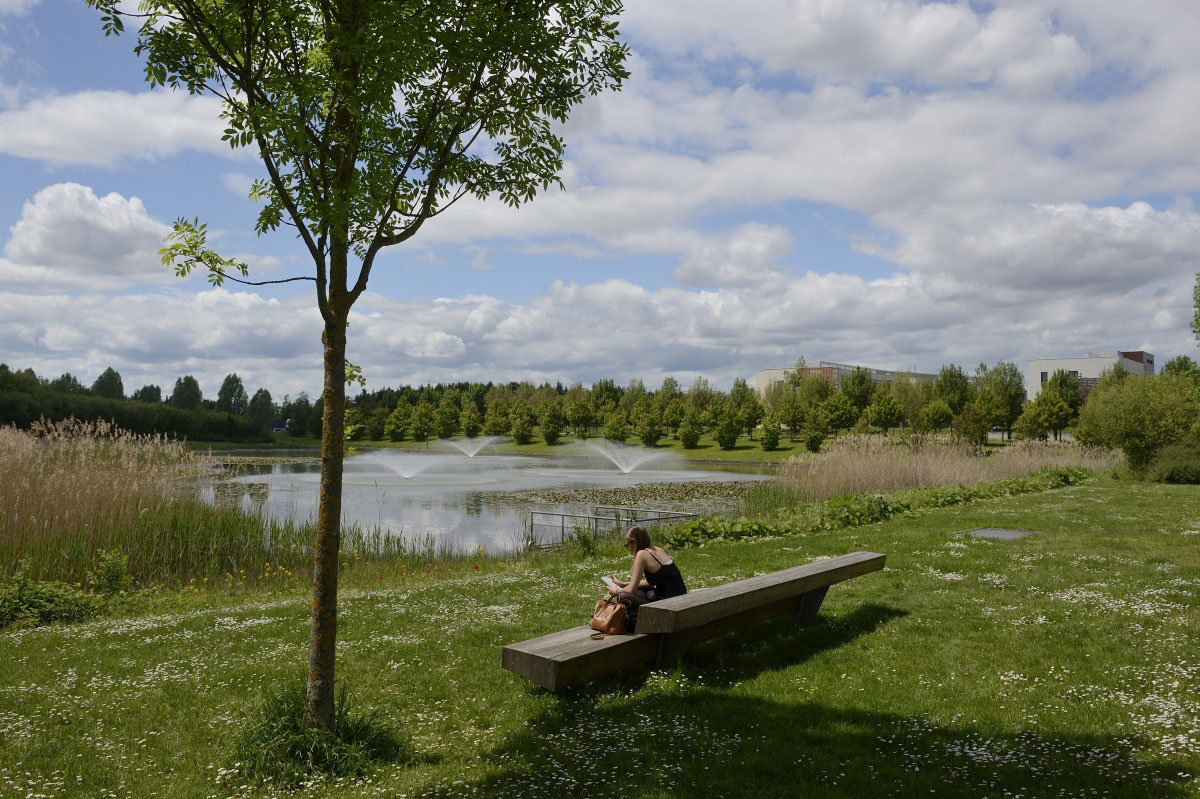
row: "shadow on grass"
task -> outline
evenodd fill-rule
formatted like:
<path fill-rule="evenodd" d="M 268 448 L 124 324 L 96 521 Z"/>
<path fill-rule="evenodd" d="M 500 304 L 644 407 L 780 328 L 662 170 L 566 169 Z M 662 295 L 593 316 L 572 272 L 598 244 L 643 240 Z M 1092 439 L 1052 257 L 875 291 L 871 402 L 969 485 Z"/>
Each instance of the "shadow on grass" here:
<path fill-rule="evenodd" d="M 553 704 L 482 757 L 492 768 L 475 782 L 448 788 L 433 784 L 423 796 L 582 797 L 601 792 L 644 797 L 738 797 L 991 796 L 1185 797 L 1194 795 L 1184 760 L 1135 752 L 1128 737 L 1068 733 L 930 720 L 874 708 L 868 691 L 861 700 L 832 704 L 815 695 L 805 701 L 777 701 L 739 689 L 738 684 L 769 671 L 795 666 L 857 639 L 907 612 L 874 603 L 806 629 L 773 622 L 696 647 L 681 670 L 637 679 L 609 680 L 556 696 Z"/>

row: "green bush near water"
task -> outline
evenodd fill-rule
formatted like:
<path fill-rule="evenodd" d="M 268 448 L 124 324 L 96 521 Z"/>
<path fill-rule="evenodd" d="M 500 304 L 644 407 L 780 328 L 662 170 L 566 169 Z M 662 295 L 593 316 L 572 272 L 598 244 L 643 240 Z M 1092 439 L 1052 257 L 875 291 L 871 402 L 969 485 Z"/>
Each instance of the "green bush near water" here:
<path fill-rule="evenodd" d="M 28 578 L 28 564 L 22 564 L 11 578 L 0 584 L 0 630 L 15 625 L 21 626 L 84 621 L 95 617 L 100 611 L 100 602 L 96 597 L 88 595 L 77 588 L 59 581 L 41 581 Z"/>
<path fill-rule="evenodd" d="M 678 548 L 700 546 L 707 542 L 799 534 L 808 532 L 833 530 L 871 524 L 924 509 L 945 507 L 984 499 L 1040 492 L 1083 483 L 1092 478 L 1092 472 L 1076 468 L 1053 468 L 1038 471 L 1024 478 L 1007 478 L 984 484 L 920 488 L 888 495 L 870 494 L 843 495 L 820 502 L 804 504 L 779 511 L 773 516 L 759 519 L 741 517 L 737 519 L 707 518 L 688 522 L 669 528 L 659 535 L 666 546 Z M 774 502 L 783 499 L 778 486 L 767 486 Z"/>

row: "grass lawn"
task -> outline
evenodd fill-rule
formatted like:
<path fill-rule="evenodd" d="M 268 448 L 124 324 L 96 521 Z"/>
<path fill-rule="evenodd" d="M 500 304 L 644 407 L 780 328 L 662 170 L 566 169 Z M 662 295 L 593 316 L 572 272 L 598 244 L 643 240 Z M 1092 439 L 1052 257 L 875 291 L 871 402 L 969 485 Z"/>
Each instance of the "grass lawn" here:
<path fill-rule="evenodd" d="M 775 621 L 698 646 L 680 669 L 604 680 L 563 695 L 550 695 L 499 668 L 501 645 L 583 622 L 600 593 L 597 575 L 621 570 L 627 562 L 612 544 L 589 558 L 574 550 L 524 562 L 491 561 L 399 576 L 349 568 L 344 581 L 338 666 L 364 706 L 374 707 L 410 737 L 417 763 L 382 766 L 359 784 L 320 783 L 304 796 L 582 797 L 599 793 L 655 797 L 794 796 L 1193 797 L 1200 793 L 1200 494 L 1196 489 L 1105 480 L 1078 487 L 948 508 L 861 528 L 681 551 L 677 559 L 691 588 L 704 587 L 860 548 L 888 553 L 888 569 L 832 588 L 817 628 L 797 629 Z M 230 742 L 262 689 L 305 674 L 308 596 L 288 588 L 250 596 L 182 595 L 160 615 L 0 633 L 0 797 L 53 796 L 209 797 L 246 794 L 226 771 Z M 958 538 L 948 533 L 982 525 L 1031 529 L 1039 534 L 1013 542 Z"/>

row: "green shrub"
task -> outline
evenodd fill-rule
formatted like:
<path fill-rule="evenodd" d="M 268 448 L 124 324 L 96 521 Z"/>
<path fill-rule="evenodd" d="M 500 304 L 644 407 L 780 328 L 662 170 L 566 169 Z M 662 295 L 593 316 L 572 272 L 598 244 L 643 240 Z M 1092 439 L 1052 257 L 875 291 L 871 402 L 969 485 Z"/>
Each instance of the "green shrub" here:
<path fill-rule="evenodd" d="M 850 494 L 788 509 L 769 519 L 751 519 L 704 518 L 673 526 L 659 536 L 665 545 L 680 548 L 702 545 L 710 541 L 799 534 L 819 530 L 833 530 L 874 523 L 922 509 L 960 504 L 981 499 L 1044 491 L 1081 483 L 1091 478 L 1091 472 L 1078 468 L 1054 468 L 1037 471 L 1024 478 L 1006 478 L 991 483 L 923 488 L 888 495 L 868 494 Z M 760 506 L 774 500 L 776 505 L 781 497 L 771 497 L 764 490 L 758 497 Z"/>
<path fill-rule="evenodd" d="M 316 777 L 359 778 L 377 763 L 407 760 L 411 754 L 409 748 L 374 711 L 365 714 L 353 712 L 345 684 L 340 685 L 336 698 L 333 730 L 325 730 L 309 725 L 306 720 L 306 693 L 302 682 L 265 695 L 257 709 L 256 716 L 237 738 L 233 749 L 231 774 L 251 783 L 294 788 Z"/>
<path fill-rule="evenodd" d="M 702 434 L 702 427 L 697 413 L 689 410 L 682 421 L 678 430 L 678 436 L 684 448 L 689 449 L 695 449 Z"/>
<path fill-rule="evenodd" d="M 1160 449 L 1153 458 L 1147 470 L 1146 476 L 1155 482 L 1193 485 L 1200 484 L 1200 441 L 1189 439 Z"/>
<path fill-rule="evenodd" d="M 128 556 L 119 548 L 98 550 L 92 569 L 87 573 L 87 579 L 96 593 L 107 595 L 115 594 L 131 589 L 133 580 L 129 569 Z"/>
<path fill-rule="evenodd" d="M 26 625 L 39 625 L 57 622 L 76 622 L 91 619 L 99 613 L 99 601 L 68 584 L 56 581 L 40 581 L 27 579 L 28 563 L 22 562 L 14 576 L 0 586 L 0 630 L 15 624 Z"/>
<path fill-rule="evenodd" d="M 818 453 L 824 441 L 825 436 L 822 432 L 815 430 L 809 430 L 804 435 L 804 443 L 807 450 L 812 453 Z"/>
<path fill-rule="evenodd" d="M 714 435 L 717 442 L 721 449 L 725 450 L 729 450 L 733 449 L 740 434 L 741 427 L 737 418 L 731 413 L 724 413 L 718 421 Z"/>
<path fill-rule="evenodd" d="M 780 422 L 778 418 L 772 415 L 767 417 L 763 424 L 761 435 L 761 446 L 764 451 L 773 451 L 778 447 L 781 435 Z"/>

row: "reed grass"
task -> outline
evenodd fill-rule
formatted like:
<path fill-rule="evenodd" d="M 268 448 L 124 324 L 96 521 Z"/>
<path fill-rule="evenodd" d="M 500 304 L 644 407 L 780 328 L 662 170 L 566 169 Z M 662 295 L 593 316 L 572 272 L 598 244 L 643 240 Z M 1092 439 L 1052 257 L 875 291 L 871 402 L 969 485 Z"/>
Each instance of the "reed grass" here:
<path fill-rule="evenodd" d="M 315 524 L 268 520 L 261 513 L 231 505 L 209 504 L 201 492 L 211 477 L 213 465 L 177 441 L 158 436 L 133 434 L 103 422 L 39 422 L 26 432 L 10 426 L 0 428 L 0 576 L 14 574 L 23 561 L 29 578 L 85 584 L 101 553 L 117 551 L 125 556 L 130 578 L 135 585 L 203 583 L 221 580 L 252 581 L 303 576 L 311 564 Z M 342 530 L 341 556 L 347 561 L 367 559 L 444 560 L 461 554 L 430 538 L 408 539 L 380 529 L 349 526 Z"/>
<path fill-rule="evenodd" d="M 884 493 L 940 485 L 971 485 L 1015 477 L 1023 477 L 1041 469 L 1073 467 L 1101 471 L 1119 467 L 1124 460 L 1118 452 L 1081 447 L 1075 443 L 1022 441 L 994 450 L 983 451 L 956 442 L 915 435 L 899 441 L 877 436 L 852 436 L 833 442 L 827 451 L 814 458 L 790 460 L 782 469 L 779 480 L 757 486 L 748 492 L 745 506 L 748 513 L 763 513 L 800 503 L 821 501 L 836 496 L 861 493 Z"/>

